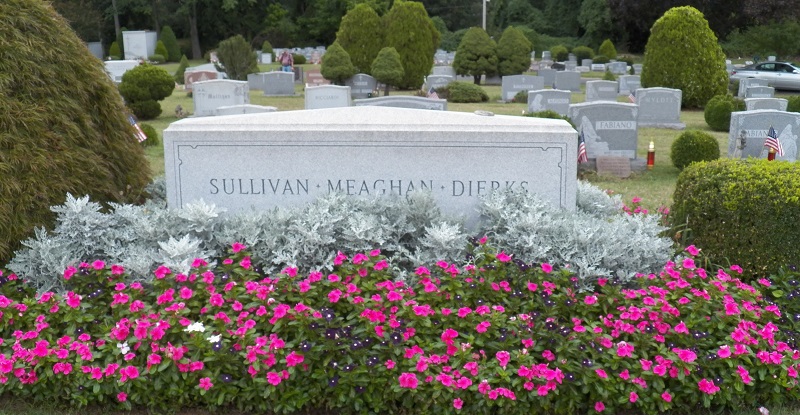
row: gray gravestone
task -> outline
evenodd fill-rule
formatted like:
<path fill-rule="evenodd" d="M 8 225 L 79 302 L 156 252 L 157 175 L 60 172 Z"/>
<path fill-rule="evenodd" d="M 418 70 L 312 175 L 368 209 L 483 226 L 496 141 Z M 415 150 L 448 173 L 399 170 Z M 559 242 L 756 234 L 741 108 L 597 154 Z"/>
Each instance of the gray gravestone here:
<path fill-rule="evenodd" d="M 239 105 L 225 106 L 216 108 L 216 115 L 219 116 L 229 115 L 252 114 L 260 113 L 273 112 L 277 111 L 277 107 L 267 106 L 254 105 L 248 104 Z"/>
<path fill-rule="evenodd" d="M 556 73 L 557 71 L 553 69 L 540 69 L 537 71 L 537 75 L 543 78 L 544 86 L 552 88 L 554 86 Z"/>
<path fill-rule="evenodd" d="M 570 62 L 576 62 L 577 64 L 577 58 L 572 52 L 568 53 L 568 57 L 567 61 Z"/>
<path fill-rule="evenodd" d="M 551 110 L 563 116 L 567 116 L 572 95 L 570 91 L 547 89 L 537 90 L 529 91 L 528 98 L 528 112 L 532 113 L 542 111 Z"/>
<path fill-rule="evenodd" d="M 619 87 L 619 95 L 628 95 L 640 88 L 641 86 L 640 75 L 624 75 L 618 77 Z"/>
<path fill-rule="evenodd" d="M 389 96 L 385 97 L 381 97 L 353 100 L 354 106 L 379 106 L 412 109 L 419 109 L 443 111 L 447 111 L 447 100 L 441 99 L 432 99 L 423 97 L 409 96 Z"/>
<path fill-rule="evenodd" d="M 247 75 L 247 79 L 248 85 L 250 90 L 255 91 L 263 91 L 266 85 L 266 72 L 259 73 L 252 73 Z"/>
<path fill-rule="evenodd" d="M 453 67 L 451 66 L 434 66 L 432 71 L 432 75 L 445 75 L 450 76 L 455 79 L 456 75 L 456 73 Z"/>
<path fill-rule="evenodd" d="M 643 64 L 633 64 L 632 66 L 634 70 L 634 74 L 638 75 L 642 75 L 641 74 L 643 68 Z"/>
<path fill-rule="evenodd" d="M 789 100 L 781 98 L 748 98 L 744 99 L 746 111 L 759 110 L 768 110 L 787 111 L 788 101 Z"/>
<path fill-rule="evenodd" d="M 359 99 L 371 97 L 373 93 L 377 88 L 377 80 L 372 76 L 365 74 L 357 74 L 345 81 L 345 85 L 350 87 L 353 100 L 354 99 Z"/>
<path fill-rule="evenodd" d="M 555 74 L 554 89 L 568 90 L 574 92 L 581 92 L 581 73 L 574 71 L 559 71 Z"/>
<path fill-rule="evenodd" d="M 610 72 L 616 75 L 623 75 L 628 73 L 627 67 L 627 63 L 625 62 L 615 61 L 617 62 L 611 62 L 607 64 L 607 67 Z"/>
<path fill-rule="evenodd" d="M 140 64 L 140 61 L 136 60 L 112 60 L 110 61 L 104 61 L 105 68 L 111 79 L 116 83 L 120 83 L 121 79 L 125 72 L 129 70 L 134 68 Z"/>
<path fill-rule="evenodd" d="M 590 67 L 592 66 L 593 62 L 593 60 L 591 59 L 582 59 L 581 62 L 581 66 Z"/>
<path fill-rule="evenodd" d="M 352 105 L 350 87 L 345 86 L 327 85 L 313 87 L 307 87 L 305 90 L 305 109 L 320 109 L 325 108 L 348 107 Z"/>
<path fill-rule="evenodd" d="M 522 91 L 539 90 L 544 88 L 544 78 L 540 76 L 523 75 L 502 76 L 502 86 L 501 88 L 503 101 L 508 102 L 512 101 L 518 92 Z"/>
<path fill-rule="evenodd" d="M 550 61 L 552 60 L 550 51 L 543 51 L 542 54 L 542 60 Z"/>
<path fill-rule="evenodd" d="M 644 166 L 643 160 L 637 159 L 638 135 L 637 119 L 638 113 L 638 106 L 634 104 L 600 101 L 594 102 L 574 104 L 570 105 L 569 116 L 575 125 L 577 130 L 583 132 L 586 144 L 588 157 L 592 159 L 603 156 L 626 157 L 636 164 L 637 169 Z"/>
<path fill-rule="evenodd" d="M 89 49 L 93 56 L 97 57 L 98 59 L 103 60 L 104 58 L 104 50 L 102 42 L 88 42 L 87 44 L 87 48 Z"/>
<path fill-rule="evenodd" d="M 247 82 L 243 81 L 223 80 L 208 80 L 210 81 L 196 82 L 193 85 L 193 92 L 192 96 L 194 104 L 194 116 L 199 117 L 216 115 L 216 109 L 220 107 L 249 104 L 249 90 Z"/>
<path fill-rule="evenodd" d="M 605 72 L 606 68 L 605 64 L 592 64 L 590 68 L 592 72 L 593 71 L 600 72 Z"/>
<path fill-rule="evenodd" d="M 649 127 L 677 129 L 681 130 L 685 128 L 685 124 L 680 121 L 682 95 L 682 91 L 678 89 L 660 88 L 640 88 L 635 91 L 636 102 L 639 106 L 638 123 L 640 127 L 644 126 Z"/>
<path fill-rule="evenodd" d="M 348 107 L 207 118 L 188 118 L 173 123 L 164 131 L 165 167 L 168 207 L 177 209 L 200 199 L 232 212 L 304 205 L 330 193 L 339 193 L 353 197 L 406 196 L 416 191 L 430 192 L 445 215 L 464 216 L 467 225 L 474 228 L 480 216 L 477 210 L 482 196 L 500 188 L 535 192 L 553 205 L 569 210 L 575 210 L 577 186 L 577 133 L 566 121 L 513 116 L 488 116 L 458 112 L 444 112 L 375 107 Z M 502 163 L 487 163 L 486 160 L 502 160 Z"/>
<path fill-rule="evenodd" d="M 188 91 L 192 91 L 192 87 L 193 83 L 211 80 L 223 79 L 224 73 L 218 71 L 211 66 L 210 70 L 207 64 L 202 67 L 196 67 L 184 72 L 184 90 Z"/>
<path fill-rule="evenodd" d="M 577 69 L 577 63 L 574 61 L 568 61 L 564 63 L 565 72 L 566 71 L 576 71 Z"/>
<path fill-rule="evenodd" d="M 765 80 L 753 78 L 746 78 L 739 81 L 738 97 L 743 98 L 747 97 L 745 95 L 747 88 L 751 87 L 760 86 L 768 86 L 768 82 Z"/>
<path fill-rule="evenodd" d="M 776 156 L 777 160 L 797 161 L 798 152 L 798 135 L 800 131 L 800 113 L 771 110 L 755 110 L 751 111 L 741 111 L 731 113 L 731 120 L 728 147 L 728 156 L 735 159 L 752 157 L 759 158 L 767 158 L 768 148 L 764 144 L 769 128 L 773 127 L 784 150 L 784 156 Z"/>
<path fill-rule="evenodd" d="M 594 80 L 586 82 L 586 89 L 585 100 L 586 102 L 601 101 L 610 101 L 617 102 L 618 81 Z"/>
<path fill-rule="evenodd" d="M 424 90 L 427 91 L 430 87 L 437 88 L 445 87 L 455 80 L 455 78 L 448 75 L 428 75 L 425 81 Z"/>
<path fill-rule="evenodd" d="M 773 87 L 763 86 L 752 86 L 747 88 L 746 89 L 745 94 L 745 98 L 770 98 L 774 97 L 775 90 Z"/>
<path fill-rule="evenodd" d="M 263 73 L 264 93 L 265 96 L 291 96 L 295 95 L 294 82 L 295 74 L 291 72 L 285 72 L 276 71 L 272 72 Z"/>

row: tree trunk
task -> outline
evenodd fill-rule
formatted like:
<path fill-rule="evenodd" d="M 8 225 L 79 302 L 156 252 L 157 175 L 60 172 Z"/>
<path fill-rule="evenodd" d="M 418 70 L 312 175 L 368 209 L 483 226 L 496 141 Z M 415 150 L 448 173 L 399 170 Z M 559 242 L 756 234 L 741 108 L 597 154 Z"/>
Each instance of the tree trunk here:
<path fill-rule="evenodd" d="M 151 6 L 152 13 L 154 21 L 154 28 L 157 35 L 160 35 L 161 28 L 160 25 L 160 18 L 159 16 L 161 15 L 159 7 L 159 0 L 153 0 Z"/>
<path fill-rule="evenodd" d="M 474 80 L 474 84 L 476 85 L 480 85 L 481 77 L 481 75 L 475 75 L 473 76 Z"/>
<path fill-rule="evenodd" d="M 111 3 L 112 3 L 112 7 L 114 20 L 115 29 L 115 33 L 117 36 L 121 36 L 121 28 L 120 24 L 118 11 L 117 9 L 116 0 L 112 0 Z"/>
<path fill-rule="evenodd" d="M 200 46 L 199 35 L 197 27 L 197 18 L 196 1 L 191 4 L 191 11 L 189 14 L 190 34 L 192 47 L 192 53 L 193 59 L 197 60 L 203 58 L 202 51 Z"/>
<path fill-rule="evenodd" d="M 389 84 L 385 84 L 384 95 L 385 96 L 389 96 L 390 90 L 390 86 Z"/>

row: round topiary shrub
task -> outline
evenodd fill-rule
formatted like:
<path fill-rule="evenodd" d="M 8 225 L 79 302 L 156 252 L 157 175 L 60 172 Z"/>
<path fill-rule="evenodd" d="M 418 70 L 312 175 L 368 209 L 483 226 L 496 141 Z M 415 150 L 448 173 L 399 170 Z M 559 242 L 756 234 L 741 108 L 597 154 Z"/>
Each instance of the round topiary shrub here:
<path fill-rule="evenodd" d="M 611 81 L 616 81 L 617 79 L 615 75 L 609 70 L 607 69 L 604 74 L 602 79 L 604 80 Z"/>
<path fill-rule="evenodd" d="M 163 57 L 161 61 L 162 62 L 164 62 L 169 55 L 169 53 L 163 41 L 158 39 L 155 50 L 155 55 L 159 55 Z"/>
<path fill-rule="evenodd" d="M 141 123 L 140 126 L 141 129 L 148 138 L 142 142 L 142 146 L 149 147 L 160 146 L 162 143 L 159 134 L 153 126 L 149 124 Z"/>
<path fill-rule="evenodd" d="M 306 64 L 307 60 L 305 56 L 301 54 L 292 54 L 295 66 L 296 65 Z"/>
<path fill-rule="evenodd" d="M 702 161 L 712 161 L 720 158 L 720 153 L 719 144 L 715 138 L 708 133 L 698 130 L 688 130 L 679 135 L 672 143 L 670 155 L 673 165 L 680 170 L 682 170 L 692 163 Z"/>
<path fill-rule="evenodd" d="M 275 61 L 275 57 L 273 52 L 273 47 L 269 41 L 268 40 L 264 40 L 262 44 L 261 49 L 262 54 L 270 54 L 271 58 L 271 61 L 273 62 Z"/>
<path fill-rule="evenodd" d="M 671 8 L 654 23 L 646 46 L 641 81 L 643 87 L 660 87 L 673 88 L 682 90 L 682 107 L 701 108 L 711 97 L 726 93 L 728 82 L 728 75 L 725 64 L 725 57 L 714 33 L 709 27 L 708 23 L 701 12 L 689 6 Z"/>
<path fill-rule="evenodd" d="M 516 94 L 512 100 L 512 102 L 517 103 L 527 103 L 528 101 L 528 91 L 526 90 L 521 90 Z"/>
<path fill-rule="evenodd" d="M 568 59 L 569 51 L 566 46 L 562 45 L 555 45 L 550 50 L 551 54 L 551 58 L 555 61 L 565 61 Z"/>
<path fill-rule="evenodd" d="M 161 114 L 161 108 L 158 102 L 171 95 L 175 87 L 174 78 L 164 69 L 156 66 L 145 64 L 136 67 L 126 72 L 123 76 L 119 88 L 120 94 L 124 97 L 129 108 L 133 111 L 137 118 L 144 120 L 154 119 Z"/>
<path fill-rule="evenodd" d="M 607 56 L 603 55 L 597 55 L 592 58 L 593 59 L 593 63 L 600 64 L 606 64 L 610 62 L 610 60 Z"/>
<path fill-rule="evenodd" d="M 486 102 L 490 99 L 488 95 L 481 86 L 466 82 L 456 81 L 457 82 L 452 82 L 446 87 L 447 91 L 447 98 L 448 102 L 461 103 L 467 103 Z"/>
<path fill-rule="evenodd" d="M 148 61 L 153 64 L 160 64 L 165 62 L 166 60 L 165 56 L 160 54 L 155 54 L 148 57 Z"/>
<path fill-rule="evenodd" d="M 584 59 L 592 59 L 594 55 L 593 49 L 587 46 L 578 46 L 573 48 L 572 52 L 576 57 L 577 61 L 580 62 Z"/>
<path fill-rule="evenodd" d="M 118 42 L 116 41 L 115 41 L 111 43 L 109 50 L 109 56 L 112 60 L 116 60 L 121 59 L 121 50 Z"/>
<path fill-rule="evenodd" d="M 718 95 L 710 99 L 706 105 L 704 111 L 704 117 L 706 122 L 713 131 L 729 131 L 731 114 L 734 111 L 744 110 L 744 105 L 743 101 L 739 100 L 727 93 L 722 95 Z"/>
<path fill-rule="evenodd" d="M 67 194 L 90 195 L 92 200 L 103 202 L 130 203 L 139 202 L 145 186 L 150 182 L 149 164 L 134 136 L 134 130 L 127 120 L 125 106 L 113 82 L 106 73 L 103 63 L 94 58 L 66 21 L 46 2 L 23 0 L 5 0 L 0 3 L 0 40 L 3 57 L 0 61 L 0 142 L 0 262 L 5 264 L 22 240 L 32 236 L 35 227 L 52 227 L 55 216 L 50 207 L 64 203 Z"/>
<path fill-rule="evenodd" d="M 616 49 L 614 45 L 610 39 L 605 39 L 598 49 L 598 54 L 604 56 L 609 59 L 617 59 L 617 53 Z"/>

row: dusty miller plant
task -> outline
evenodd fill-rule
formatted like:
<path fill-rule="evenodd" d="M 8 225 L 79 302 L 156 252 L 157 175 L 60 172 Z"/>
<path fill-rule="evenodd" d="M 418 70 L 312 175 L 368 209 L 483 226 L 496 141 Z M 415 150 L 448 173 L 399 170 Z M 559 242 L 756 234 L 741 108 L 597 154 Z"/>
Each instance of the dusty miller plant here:
<path fill-rule="evenodd" d="M 355 198 L 337 194 L 330 194 L 302 207 L 230 213 L 202 201 L 192 203 L 179 210 L 167 209 L 163 195 L 165 188 L 161 179 L 148 188 L 151 198 L 145 205 L 112 205 L 106 210 L 86 197 L 78 198 L 68 195 L 64 204 L 50 208 L 57 214 L 57 223 L 52 231 L 37 229 L 34 236 L 26 241 L 8 265 L 9 269 L 33 283 L 40 290 L 63 291 L 60 275 L 67 266 L 98 259 L 124 265 L 135 280 L 150 280 L 157 265 L 165 264 L 178 272 L 186 272 L 195 257 L 212 262 L 234 242 L 245 243 L 263 272 L 274 273 L 286 266 L 296 266 L 308 270 L 328 268 L 338 252 L 352 253 L 380 249 L 400 277 L 411 275 L 414 267 L 438 260 L 459 261 L 465 259 L 468 235 L 489 236 L 491 243 L 527 262 L 545 262 L 574 269 L 583 280 L 601 276 L 616 276 L 626 281 L 636 272 L 656 271 L 670 256 L 670 241 L 658 236 L 662 230 L 655 217 L 646 215 L 629 216 L 621 212 L 619 198 L 613 198 L 594 186 L 579 182 L 576 211 L 568 211 L 556 208 L 532 194 L 507 191 L 493 193 L 483 199 L 480 205 L 482 220 L 476 232 L 467 233 L 461 220 L 442 214 L 430 193 L 417 192 L 405 197 Z"/>

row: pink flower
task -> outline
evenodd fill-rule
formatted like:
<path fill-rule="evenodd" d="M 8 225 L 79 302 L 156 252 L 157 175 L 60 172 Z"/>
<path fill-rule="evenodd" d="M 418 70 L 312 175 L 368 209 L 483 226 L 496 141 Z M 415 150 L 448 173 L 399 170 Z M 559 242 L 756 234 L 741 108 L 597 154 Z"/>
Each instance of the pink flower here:
<path fill-rule="evenodd" d="M 634 350 L 634 346 L 625 342 L 621 342 L 618 344 L 617 351 L 617 355 L 620 357 L 631 357 Z"/>
<path fill-rule="evenodd" d="M 667 391 L 665 391 L 661 396 L 663 400 L 667 402 L 671 402 L 672 398 L 671 394 Z"/>
<path fill-rule="evenodd" d="M 698 382 L 698 386 L 699 390 L 707 394 L 711 395 L 720 390 L 720 388 L 716 386 L 713 382 L 707 379 L 703 379 Z"/>
<path fill-rule="evenodd" d="M 697 256 L 699 254 L 700 250 L 693 245 L 689 245 L 685 250 L 687 252 L 691 255 L 693 256 Z"/>
<path fill-rule="evenodd" d="M 605 406 L 603 402 L 598 401 L 595 405 L 595 411 L 599 412 L 603 412 L 605 408 Z"/>
<path fill-rule="evenodd" d="M 506 351 L 500 351 L 496 353 L 496 358 L 503 369 L 505 369 L 510 360 L 510 354 Z"/>
<path fill-rule="evenodd" d="M 499 252 L 496 257 L 498 261 L 503 262 L 509 262 L 511 259 L 511 257 L 503 251 Z"/>
<path fill-rule="evenodd" d="M 598 376 L 603 379 L 606 379 L 608 376 L 606 372 L 602 369 L 596 369 L 595 371 Z"/>
<path fill-rule="evenodd" d="M 692 269 L 696 268 L 696 266 L 694 260 L 690 258 L 685 258 L 682 264 L 684 269 Z"/>
<path fill-rule="evenodd" d="M 597 297 L 594 295 L 587 295 L 584 299 L 584 303 L 588 305 L 592 305 L 596 303 L 597 303 Z"/>
<path fill-rule="evenodd" d="M 231 247 L 233 253 L 237 253 L 245 249 L 246 248 L 245 245 L 242 244 L 238 242 L 234 242 Z"/>
<path fill-rule="evenodd" d="M 390 370 L 394 368 L 396 363 L 391 360 L 387 360 L 385 363 L 386 368 Z"/>
<path fill-rule="evenodd" d="M 454 399 L 453 404 L 454 408 L 459 410 L 461 409 L 463 405 L 463 401 L 459 398 L 455 398 L 457 399 Z"/>
<path fill-rule="evenodd" d="M 95 260 L 97 261 L 93 261 L 91 265 L 95 270 L 101 270 L 105 268 L 105 264 L 104 262 L 100 260 Z"/>
<path fill-rule="evenodd" d="M 328 293 L 328 298 L 331 303 L 335 303 L 338 302 L 342 295 L 341 291 L 337 289 L 335 289 Z"/>
<path fill-rule="evenodd" d="M 542 353 L 542 357 L 548 360 L 549 361 L 551 361 L 555 360 L 555 356 L 552 351 L 548 350 L 544 350 Z"/>
<path fill-rule="evenodd" d="M 686 325 L 682 320 L 679 324 L 674 327 L 674 331 L 677 333 L 689 334 L 689 331 Z"/>
<path fill-rule="evenodd" d="M 476 326 L 476 330 L 478 333 L 482 333 L 486 332 L 491 325 L 492 324 L 488 321 L 483 321 Z"/>
<path fill-rule="evenodd" d="M 280 374 L 272 371 L 267 373 L 266 378 L 268 382 L 269 383 L 274 386 L 278 385 L 282 382 L 282 378 Z"/>
<path fill-rule="evenodd" d="M 381 260 L 374 265 L 373 269 L 376 271 L 379 271 L 388 268 L 388 262 L 385 260 Z"/>
<path fill-rule="evenodd" d="M 66 268 L 63 275 L 64 279 L 68 280 L 77 273 L 77 269 L 74 267 L 70 266 Z"/>
<path fill-rule="evenodd" d="M 213 387 L 213 383 L 211 382 L 210 378 L 206 377 L 205 378 L 201 378 L 199 382 L 199 387 L 207 391 L 208 390 L 212 387 Z"/>
<path fill-rule="evenodd" d="M 731 356 L 731 354 L 730 347 L 727 345 L 722 345 L 717 353 L 718 357 L 723 358 L 727 358 Z"/>
<path fill-rule="evenodd" d="M 291 367 L 301 363 L 304 361 L 304 356 L 299 354 L 297 354 L 293 351 L 286 356 L 287 367 Z"/>
<path fill-rule="evenodd" d="M 418 380 L 415 374 L 406 372 L 399 375 L 399 381 L 400 387 L 405 388 L 416 389 L 418 385 Z"/>
<path fill-rule="evenodd" d="M 547 274 L 551 273 L 553 268 L 551 264 L 547 263 L 542 263 L 541 266 L 542 270 Z"/>
<path fill-rule="evenodd" d="M 157 268 L 154 272 L 155 275 L 157 279 L 162 279 L 166 277 L 166 275 L 171 274 L 171 270 L 165 266 L 162 265 Z"/>
<path fill-rule="evenodd" d="M 365 255 L 362 253 L 358 253 L 352 258 L 352 263 L 357 265 L 362 263 L 368 260 L 369 258 Z"/>
<path fill-rule="evenodd" d="M 119 392 L 117 395 L 117 400 L 120 402 L 125 402 L 127 399 L 127 394 L 124 392 Z"/>
<path fill-rule="evenodd" d="M 745 384 L 749 384 L 752 382 L 752 378 L 747 370 L 747 369 L 740 365 L 739 365 L 737 369 L 737 372 L 740 377 Z"/>
<path fill-rule="evenodd" d="M 629 400 L 631 403 L 635 403 L 638 399 L 639 396 L 638 395 L 636 392 L 631 392 L 629 396 Z"/>

